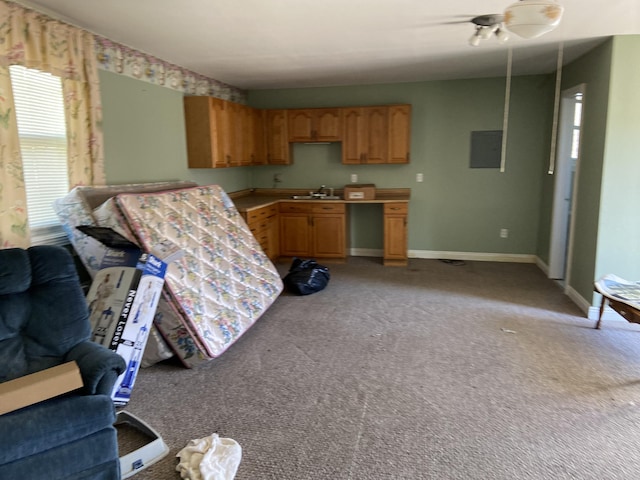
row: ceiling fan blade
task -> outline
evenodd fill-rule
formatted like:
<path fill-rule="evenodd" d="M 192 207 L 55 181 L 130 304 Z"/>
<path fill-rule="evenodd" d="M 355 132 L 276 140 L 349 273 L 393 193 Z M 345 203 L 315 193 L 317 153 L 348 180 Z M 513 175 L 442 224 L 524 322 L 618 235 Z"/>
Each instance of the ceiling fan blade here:
<path fill-rule="evenodd" d="M 464 24 L 471 23 L 471 19 L 469 18 L 470 19 L 455 21 L 441 22 L 436 25 L 447 25 Z"/>

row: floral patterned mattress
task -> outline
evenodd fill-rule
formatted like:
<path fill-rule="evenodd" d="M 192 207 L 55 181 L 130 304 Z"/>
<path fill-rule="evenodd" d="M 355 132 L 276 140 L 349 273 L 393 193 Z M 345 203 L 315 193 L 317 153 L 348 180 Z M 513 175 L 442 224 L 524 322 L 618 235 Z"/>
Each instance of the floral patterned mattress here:
<path fill-rule="evenodd" d="M 206 358 L 218 357 L 255 323 L 281 293 L 283 285 L 277 270 L 262 250 L 227 194 L 217 184 L 158 193 L 138 194 L 120 194 L 104 204 L 115 203 L 139 245 L 147 250 L 166 238 L 186 252 L 181 259 L 170 264 L 166 275 L 164 293 L 168 300 L 167 304 L 180 319 L 179 323 L 165 317 L 176 317 L 167 313 L 155 321 L 157 327 L 168 342 L 185 362 L 197 353 Z"/>
<path fill-rule="evenodd" d="M 283 285 L 277 270 L 262 250 L 227 194 L 217 184 L 151 193 L 122 193 L 108 199 L 89 214 L 93 224 L 112 228 L 147 250 L 162 240 L 170 240 L 186 253 L 182 258 L 170 264 L 166 275 L 163 296 L 154 319 L 154 325 L 171 348 L 186 366 L 191 367 L 203 361 L 218 357 L 255 323 L 281 293 Z M 74 246 L 85 263 L 95 264 L 98 253 L 76 242 Z"/>

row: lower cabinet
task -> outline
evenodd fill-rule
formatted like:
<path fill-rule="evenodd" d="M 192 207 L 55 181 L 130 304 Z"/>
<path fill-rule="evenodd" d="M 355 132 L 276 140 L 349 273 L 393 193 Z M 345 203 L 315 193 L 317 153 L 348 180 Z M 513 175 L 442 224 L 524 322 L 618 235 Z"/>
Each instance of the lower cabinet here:
<path fill-rule="evenodd" d="M 280 255 L 287 257 L 337 258 L 342 259 L 346 258 L 346 212 L 344 203 L 312 202 L 281 202 L 279 209 L 280 237 Z"/>
<path fill-rule="evenodd" d="M 277 260 L 279 253 L 279 236 L 278 213 L 278 206 L 274 204 L 248 211 L 245 215 L 245 219 L 251 231 L 266 255 L 273 261 Z"/>
<path fill-rule="evenodd" d="M 250 210 L 243 214 L 250 229 L 265 253 L 274 263 L 280 257 L 347 259 L 347 216 L 345 203 L 325 201 L 280 201 L 280 202 Z M 389 266 L 406 266 L 408 262 L 408 230 L 407 226 L 408 210 L 408 202 L 384 202 L 384 237 L 383 264 Z"/>
<path fill-rule="evenodd" d="M 384 243 L 383 264 L 393 266 L 404 266 L 408 264 L 408 253 L 407 248 L 408 242 L 407 227 L 408 205 L 405 201 L 396 203 L 384 203 Z"/>

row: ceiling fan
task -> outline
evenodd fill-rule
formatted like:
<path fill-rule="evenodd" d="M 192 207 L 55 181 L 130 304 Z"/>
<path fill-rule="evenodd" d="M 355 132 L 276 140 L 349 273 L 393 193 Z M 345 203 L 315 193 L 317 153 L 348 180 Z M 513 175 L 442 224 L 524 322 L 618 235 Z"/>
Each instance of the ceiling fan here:
<path fill-rule="evenodd" d="M 475 25 L 475 31 L 469 40 L 470 46 L 479 46 L 482 40 L 486 40 L 495 35 L 500 44 L 506 42 L 509 37 L 509 32 L 526 39 L 536 38 L 556 28 L 561 20 L 564 8 L 553 0 L 521 0 L 510 5 L 505 9 L 504 14 L 485 14 L 474 17 L 467 21 Z M 450 23 L 466 23 L 466 21 Z"/>

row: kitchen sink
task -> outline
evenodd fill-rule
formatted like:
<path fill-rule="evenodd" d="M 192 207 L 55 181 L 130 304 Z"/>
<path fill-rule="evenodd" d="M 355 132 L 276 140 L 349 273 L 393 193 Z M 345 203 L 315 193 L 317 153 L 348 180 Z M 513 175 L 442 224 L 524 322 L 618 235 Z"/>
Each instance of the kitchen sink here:
<path fill-rule="evenodd" d="M 290 198 L 296 200 L 339 200 L 342 198 L 341 197 L 334 195 L 294 195 Z"/>

